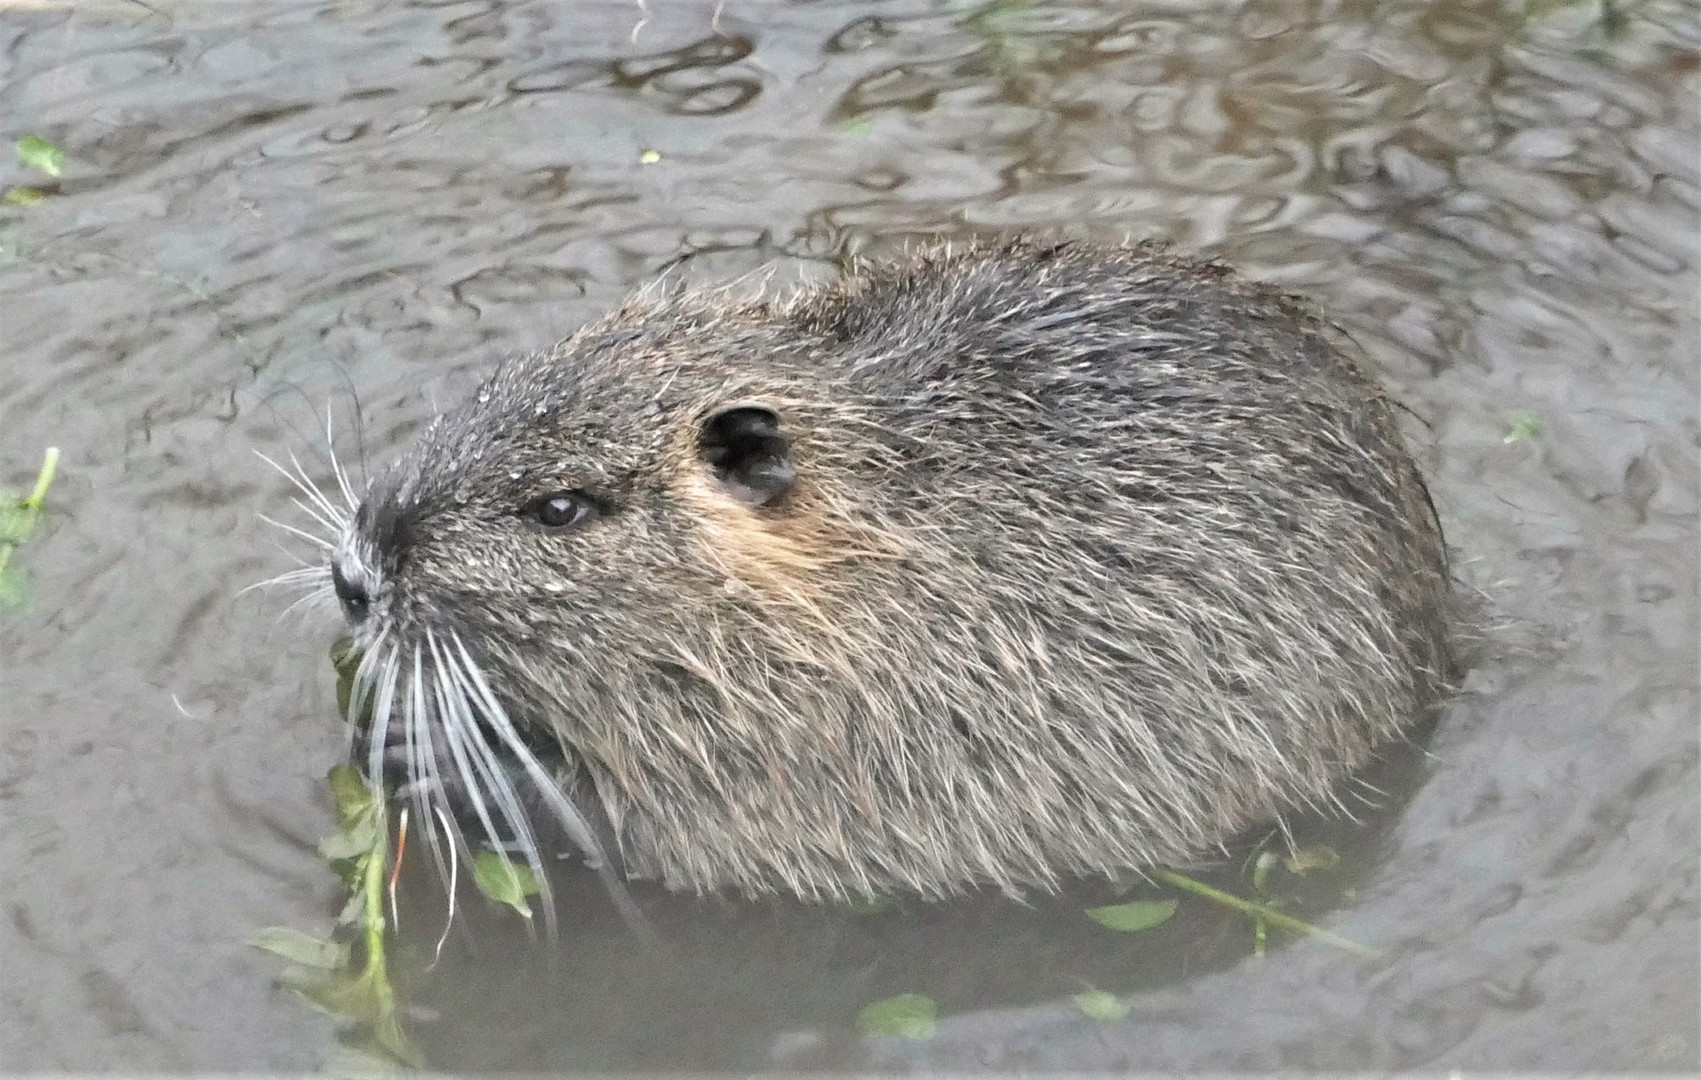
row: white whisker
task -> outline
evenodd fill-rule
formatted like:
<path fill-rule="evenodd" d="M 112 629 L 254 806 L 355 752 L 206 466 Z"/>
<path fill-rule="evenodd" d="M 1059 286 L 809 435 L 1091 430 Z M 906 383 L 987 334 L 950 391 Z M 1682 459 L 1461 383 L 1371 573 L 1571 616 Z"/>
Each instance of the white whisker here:
<path fill-rule="evenodd" d="M 462 746 L 472 753 L 471 761 L 496 798 L 501 815 L 511 827 L 512 839 L 522 846 L 535 846 L 524 810 L 494 750 L 488 743 L 474 713 L 473 702 L 466 693 L 466 683 L 453 657 L 446 654 L 434 633 L 428 632 L 427 637 L 438 670 L 440 691 L 445 707 L 447 726 L 462 739 Z"/>
<path fill-rule="evenodd" d="M 432 971 L 441 959 L 441 955 L 455 917 L 459 859 L 452 857 L 449 863 L 449 874 L 446 890 L 448 901 L 448 908 L 443 931 L 436 944 L 431 964 L 427 966 L 426 971 Z M 442 808 L 434 803 L 431 808 L 436 818 L 441 824 L 445 832 L 452 832 L 453 828 Z M 431 827 L 431 834 L 435 835 L 435 827 Z"/>
<path fill-rule="evenodd" d="M 342 493 L 348 508 L 351 512 L 357 509 L 358 502 L 349 479 L 338 458 L 334 441 L 331 406 L 328 401 L 326 409 L 326 437 L 331 466 L 334 477 Z"/>
<path fill-rule="evenodd" d="M 259 518 L 266 523 L 289 533 L 327 551 L 333 551 L 336 546 L 334 542 L 315 535 L 297 527 L 280 522 L 264 514 L 259 514 Z"/>
<path fill-rule="evenodd" d="M 287 606 L 277 617 L 276 622 L 281 622 L 298 609 L 320 603 L 329 602 L 333 596 L 333 591 L 328 584 L 308 592 Z"/>
<path fill-rule="evenodd" d="M 464 676 L 482 715 L 493 725 L 511 752 L 515 754 L 559 819 L 569 838 L 580 850 L 587 865 L 599 870 L 607 860 L 586 819 L 561 793 L 557 784 L 520 739 L 511 722 L 457 634 L 450 634 L 461 661 L 456 670 Z"/>
<path fill-rule="evenodd" d="M 327 499 L 306 473 L 295 454 L 291 452 L 289 457 L 294 470 L 286 468 L 265 453 L 255 450 L 256 455 L 289 481 L 314 506 L 331 521 L 346 524 L 347 516 Z"/>
<path fill-rule="evenodd" d="M 368 738 L 374 740 L 372 745 L 381 747 L 393 705 L 399 667 L 398 656 L 399 649 L 389 644 L 386 633 L 379 636 L 361 657 L 352 680 L 348 704 L 349 735 L 351 748 L 359 732 L 362 713 L 370 706 L 371 715 L 367 725 Z M 369 783 L 381 784 L 382 772 L 372 770 L 373 760 L 369 754 Z"/>
<path fill-rule="evenodd" d="M 323 529 L 326 538 L 334 538 L 339 536 L 342 530 L 340 524 L 325 516 L 322 511 L 298 497 L 292 497 L 291 501 L 293 505 Z"/>
<path fill-rule="evenodd" d="M 455 883 L 455 870 L 459 861 L 458 848 L 466 848 L 465 840 L 444 814 L 441 807 L 444 796 L 437 755 L 433 742 L 430 723 L 427 717 L 410 715 L 406 733 L 406 750 L 408 761 L 408 774 L 415 787 L 415 799 L 422 806 L 428 806 L 436 812 L 428 822 L 427 837 L 437 874 L 449 893 L 452 906 Z M 444 858 L 444 839 L 448 842 L 448 857 Z M 440 835 L 436 826 L 440 820 L 445 830 Z M 441 679 L 434 668 L 434 679 Z"/>
<path fill-rule="evenodd" d="M 239 590 L 236 595 L 241 596 L 253 591 L 273 587 L 295 586 L 300 587 L 311 585 L 316 586 L 322 581 L 328 581 L 328 570 L 323 566 L 308 564 L 246 586 Z"/>
<path fill-rule="evenodd" d="M 344 520 L 345 515 L 308 474 L 296 455 L 290 451 L 290 460 L 296 475 L 297 485 L 324 514 L 334 520 Z"/>
<path fill-rule="evenodd" d="M 440 716 L 451 754 L 465 784 L 472 807 L 491 845 L 500 851 L 503 845 L 479 785 L 485 782 L 541 889 L 540 904 L 543 908 L 549 935 L 553 938 L 557 933 L 552 895 L 536 841 L 510 782 L 501 774 L 500 764 L 483 738 L 469 705 L 464 676 L 457 666 L 450 664 L 433 631 L 427 631 L 427 642 L 437 666 Z"/>
<path fill-rule="evenodd" d="M 644 941 L 653 945 L 660 940 L 612 870 L 600 843 L 581 812 L 564 795 L 556 779 L 550 775 L 522 740 L 457 633 L 448 634 L 459 657 L 452 671 L 486 720 L 503 740 L 506 749 L 517 758 L 554 814 L 569 838 L 579 849 L 585 864 L 598 872 L 609 896 L 629 928 Z"/>
<path fill-rule="evenodd" d="M 329 574 L 329 567 L 322 562 L 312 562 L 302 558 L 296 553 L 287 548 L 275 538 L 268 538 L 271 545 L 300 568 L 314 568 Z"/>

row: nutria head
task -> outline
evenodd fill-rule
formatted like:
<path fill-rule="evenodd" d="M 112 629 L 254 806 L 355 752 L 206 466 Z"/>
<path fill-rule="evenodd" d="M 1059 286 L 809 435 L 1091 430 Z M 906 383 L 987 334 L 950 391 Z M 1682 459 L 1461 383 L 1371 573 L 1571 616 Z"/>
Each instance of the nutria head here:
<path fill-rule="evenodd" d="M 936 896 L 976 886 L 1051 887 L 1064 877 L 1189 858 L 1297 804 L 1328 804 L 1344 778 L 1446 691 L 1448 585 L 1438 528 L 1387 403 L 1342 344 L 1292 300 L 1147 248 L 1043 247 L 1018 243 L 929 253 L 776 302 L 734 303 L 707 293 L 637 300 L 548 352 L 509 361 L 370 486 L 337 541 L 329 569 L 364 658 L 356 683 L 375 711 L 372 766 L 402 771 L 418 796 L 462 802 L 484 830 L 536 855 L 527 808 L 540 799 L 621 871 L 679 888 L 834 897 L 902 888 Z"/>

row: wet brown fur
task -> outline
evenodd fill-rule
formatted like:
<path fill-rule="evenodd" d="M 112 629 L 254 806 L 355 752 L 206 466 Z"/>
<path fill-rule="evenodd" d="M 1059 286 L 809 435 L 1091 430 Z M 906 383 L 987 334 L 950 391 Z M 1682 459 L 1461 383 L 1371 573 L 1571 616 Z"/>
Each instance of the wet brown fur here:
<path fill-rule="evenodd" d="M 1388 401 L 1345 340 L 1302 302 L 1211 265 L 1150 249 L 1014 243 L 932 249 L 778 301 L 731 304 L 713 292 L 637 299 L 546 354 L 506 364 L 468 404 L 449 414 L 367 496 L 408 519 L 406 557 L 391 559 L 357 526 L 341 551 L 385 590 L 375 618 L 405 643 L 431 625 L 461 633 L 517 723 L 558 740 L 582 796 L 596 800 L 621 866 L 676 888 L 835 897 L 905 888 L 936 896 L 974 887 L 1055 887 L 1064 877 L 1188 859 L 1297 805 L 1330 805 L 1348 776 L 1445 696 L 1452 683 L 1449 585 L 1439 528 Z M 779 415 L 797 465 L 797 485 L 774 505 L 750 508 L 720 489 L 694 450 L 705 417 L 745 404 Z M 599 491 L 611 511 L 579 536 L 543 536 L 514 521 L 514 507 L 556 486 Z"/>

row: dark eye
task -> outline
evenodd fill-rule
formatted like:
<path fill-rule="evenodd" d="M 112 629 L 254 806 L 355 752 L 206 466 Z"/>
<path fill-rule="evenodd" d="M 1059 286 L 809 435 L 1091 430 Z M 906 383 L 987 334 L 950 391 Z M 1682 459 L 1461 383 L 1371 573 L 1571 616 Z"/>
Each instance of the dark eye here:
<path fill-rule="evenodd" d="M 533 499 L 524 509 L 525 516 L 550 529 L 566 529 L 586 524 L 596 516 L 598 508 L 594 500 L 581 492 L 571 491 L 553 493 Z"/>

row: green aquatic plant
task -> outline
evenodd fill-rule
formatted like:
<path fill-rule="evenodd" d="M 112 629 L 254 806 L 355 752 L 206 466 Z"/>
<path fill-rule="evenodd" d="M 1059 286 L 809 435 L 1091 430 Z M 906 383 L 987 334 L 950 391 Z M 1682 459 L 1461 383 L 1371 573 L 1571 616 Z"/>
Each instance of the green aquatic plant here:
<path fill-rule="evenodd" d="M 1156 880 L 1222 905 L 1295 935 L 1310 937 L 1320 942 L 1361 957 L 1375 957 L 1380 955 L 1378 951 L 1279 911 L 1270 904 L 1246 899 L 1206 884 L 1186 875 L 1166 869 L 1154 869 L 1149 872 Z"/>
<path fill-rule="evenodd" d="M 1295 877 L 1336 866 L 1340 855 L 1325 845 L 1314 845 L 1290 851 L 1285 857 L 1262 851 L 1251 862 L 1251 882 L 1254 891 L 1267 899 L 1254 901 L 1212 886 L 1174 870 L 1155 868 L 1147 871 L 1145 877 L 1239 912 L 1253 919 L 1255 955 L 1264 955 L 1268 932 L 1271 926 L 1361 956 L 1378 956 L 1377 951 L 1279 911 L 1282 899 L 1270 897 L 1270 870 L 1279 865 Z M 1167 922 L 1179 906 L 1178 898 L 1139 900 L 1086 909 L 1085 916 L 1118 933 L 1150 930 Z M 1133 881 L 1125 881 L 1116 891 L 1121 896 L 1134 887 Z"/>
<path fill-rule="evenodd" d="M 1136 901 L 1087 909 L 1085 913 L 1089 918 L 1110 929 L 1125 932 L 1138 932 L 1161 925 L 1172 917 L 1180 901 L 1173 899 L 1152 901 L 1148 900 Z"/>
<path fill-rule="evenodd" d="M 15 155 L 21 166 L 38 171 L 56 179 L 61 175 L 65 161 L 65 151 L 44 138 L 31 134 L 19 138 L 14 145 Z M 52 189 L 34 185 L 19 185 L 0 191 L 0 206 L 28 207 L 41 202 L 53 193 Z"/>
<path fill-rule="evenodd" d="M 387 946 L 394 931 L 394 889 L 406 848 L 407 827 L 405 812 L 392 834 L 388 797 L 368 784 L 355 766 L 343 763 L 330 770 L 327 780 L 337 812 L 338 829 L 319 844 L 319 852 L 350 890 L 329 936 L 321 938 L 286 927 L 271 927 L 253 934 L 248 943 L 291 961 L 277 981 L 313 1006 L 351 1026 L 355 1041 L 353 1051 L 364 1065 L 381 1066 L 394 1063 L 422 1068 L 425 1061 L 402 1024 L 400 1000 L 391 980 Z M 493 900 L 511 906 L 530 923 L 533 915 L 526 898 L 540 891 L 530 869 L 486 848 L 474 858 L 472 876 L 477 889 Z"/>
<path fill-rule="evenodd" d="M 1501 442 L 1508 445 L 1519 442 L 1531 441 L 1542 433 L 1543 425 L 1540 416 L 1532 412 L 1525 411 L 1514 414 L 1508 420 L 1507 431 Z"/>
<path fill-rule="evenodd" d="M 918 993 L 903 993 L 868 1003 L 857 1013 L 857 1029 L 866 1035 L 924 1040 L 932 1037 L 936 1031 L 939 1005 L 932 998 Z"/>
<path fill-rule="evenodd" d="M 1106 991 L 1095 989 L 1090 989 L 1084 992 L 1072 995 L 1071 1000 L 1080 1012 L 1092 1019 L 1107 1022 L 1125 1019 L 1131 1011 L 1131 1006 L 1116 995 Z"/>
<path fill-rule="evenodd" d="M 368 1044 L 360 1048 L 381 1060 L 388 1058 L 419 1068 L 425 1061 L 404 1030 L 389 972 L 384 902 L 390 846 L 387 800 L 370 788 L 354 767 L 343 763 L 329 771 L 328 780 L 338 818 L 338 831 L 320 843 L 319 851 L 351 890 L 330 937 L 322 939 L 287 928 L 267 928 L 250 937 L 250 944 L 292 961 L 279 978 L 279 983 L 326 1013 L 355 1026 Z"/>
<path fill-rule="evenodd" d="M 472 868 L 472 877 L 475 885 L 486 898 L 511 907 L 531 926 L 533 915 L 528 898 L 541 893 L 541 884 L 530 866 L 512 860 L 489 848 L 485 848 L 474 857 Z"/>
<path fill-rule="evenodd" d="M 60 456 L 59 448 L 51 447 L 46 450 L 43 463 L 30 493 L 21 497 L 0 491 L 0 608 L 21 606 L 28 597 L 27 580 L 11 559 L 15 550 L 29 538 L 38 523 L 48 491 L 55 477 Z"/>
<path fill-rule="evenodd" d="M 286 927 L 271 927 L 253 934 L 248 943 L 290 961 L 278 983 L 319 1009 L 351 1026 L 355 1039 L 354 1056 L 343 1063 L 382 1068 L 392 1063 L 420 1067 L 424 1059 L 404 1029 L 398 995 L 393 985 L 387 947 L 395 929 L 395 887 L 408 845 L 407 811 L 392 815 L 390 795 L 368 782 L 355 765 L 343 763 L 330 770 L 326 780 L 336 812 L 337 830 L 321 842 L 318 851 L 350 891 L 328 937 L 318 937 Z M 471 876 L 480 893 L 515 910 L 530 924 L 533 917 L 528 898 L 540 892 L 540 885 L 530 869 L 487 847 L 473 858 Z M 354 675 L 361 657 L 344 638 L 330 648 L 340 714 L 349 717 Z M 350 721 L 358 725 L 370 722 L 370 701 Z M 449 919 L 454 918 L 454 884 L 458 879 L 451 866 Z"/>
<path fill-rule="evenodd" d="M 23 166 L 41 171 L 52 177 L 57 178 L 62 174 L 66 156 L 62 149 L 42 137 L 33 134 L 21 137 L 15 144 L 16 157 Z"/>

